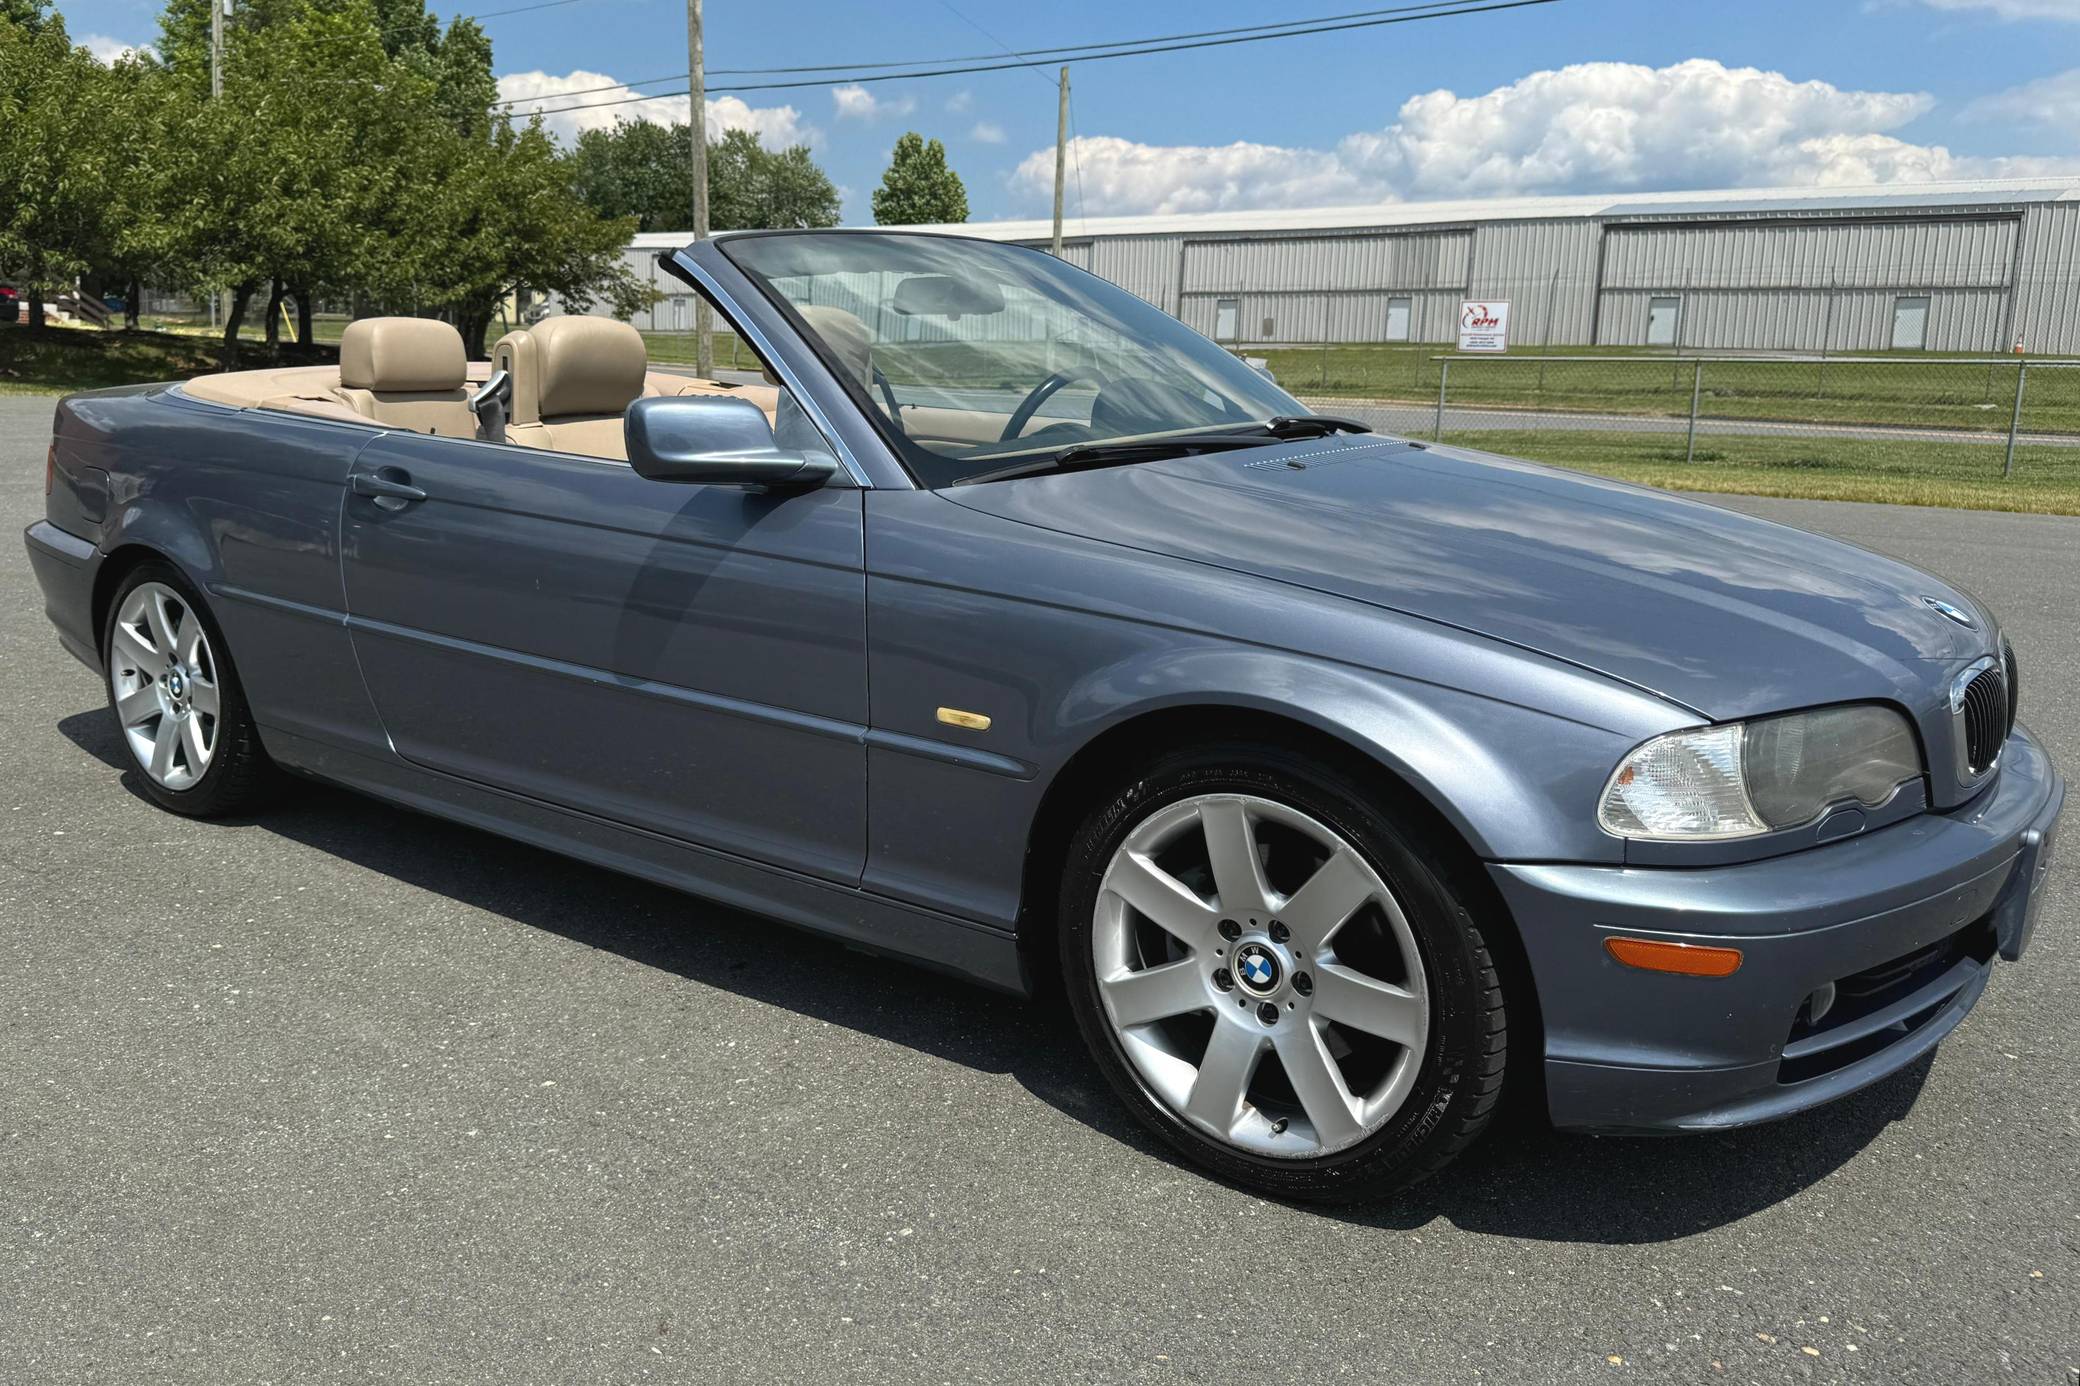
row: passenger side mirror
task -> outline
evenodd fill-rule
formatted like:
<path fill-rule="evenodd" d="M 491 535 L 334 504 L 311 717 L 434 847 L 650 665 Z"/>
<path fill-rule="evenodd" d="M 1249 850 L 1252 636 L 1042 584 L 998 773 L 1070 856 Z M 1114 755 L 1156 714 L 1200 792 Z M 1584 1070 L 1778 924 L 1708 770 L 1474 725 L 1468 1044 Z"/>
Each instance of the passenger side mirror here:
<path fill-rule="evenodd" d="M 822 485 L 837 472 L 835 460 L 825 455 L 780 450 L 763 411 L 746 399 L 713 396 L 642 397 L 628 407 L 624 424 L 627 456 L 636 473 L 659 482 L 809 488 Z"/>

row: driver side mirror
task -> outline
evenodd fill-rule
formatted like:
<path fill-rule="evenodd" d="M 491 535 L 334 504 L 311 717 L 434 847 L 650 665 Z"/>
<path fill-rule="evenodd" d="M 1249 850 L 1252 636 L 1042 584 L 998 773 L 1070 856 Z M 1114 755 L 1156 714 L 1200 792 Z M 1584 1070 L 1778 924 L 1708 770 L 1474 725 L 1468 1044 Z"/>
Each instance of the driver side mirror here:
<path fill-rule="evenodd" d="M 810 488 L 822 485 L 836 473 L 837 463 L 829 456 L 780 450 L 763 411 L 746 399 L 711 396 L 643 397 L 629 405 L 624 422 L 627 457 L 640 476 L 659 482 Z"/>

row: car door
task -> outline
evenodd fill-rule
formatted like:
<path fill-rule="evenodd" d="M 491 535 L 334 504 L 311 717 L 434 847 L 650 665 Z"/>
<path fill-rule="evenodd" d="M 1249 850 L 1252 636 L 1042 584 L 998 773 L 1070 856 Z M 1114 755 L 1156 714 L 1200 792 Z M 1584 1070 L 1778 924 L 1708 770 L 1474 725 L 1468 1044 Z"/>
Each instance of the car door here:
<path fill-rule="evenodd" d="M 861 490 L 848 483 L 791 495 L 733 486 L 674 485 L 642 479 L 625 463 L 499 444 L 393 432 L 376 440 L 357 459 L 343 504 L 341 546 L 349 629 L 367 687 L 397 754 L 432 770 L 746 857 L 840 881 L 857 881 L 865 855 L 865 629 Z"/>

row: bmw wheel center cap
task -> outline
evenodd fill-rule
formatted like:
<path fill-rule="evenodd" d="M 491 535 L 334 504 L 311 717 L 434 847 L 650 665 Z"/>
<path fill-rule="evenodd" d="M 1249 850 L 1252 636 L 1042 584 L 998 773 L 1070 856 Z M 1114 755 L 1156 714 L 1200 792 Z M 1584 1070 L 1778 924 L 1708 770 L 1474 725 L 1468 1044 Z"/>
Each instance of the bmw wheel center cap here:
<path fill-rule="evenodd" d="M 1275 954 L 1262 944 L 1253 942 L 1241 946 L 1234 955 L 1234 974 L 1243 988 L 1257 995 L 1267 995 L 1276 990 L 1281 979 L 1281 966 Z"/>

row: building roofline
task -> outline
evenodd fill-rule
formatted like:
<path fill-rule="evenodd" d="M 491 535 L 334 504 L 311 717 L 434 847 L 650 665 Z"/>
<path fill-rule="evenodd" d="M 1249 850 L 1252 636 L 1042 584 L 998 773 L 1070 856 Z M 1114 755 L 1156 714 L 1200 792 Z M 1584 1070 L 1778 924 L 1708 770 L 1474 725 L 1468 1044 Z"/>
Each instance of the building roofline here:
<path fill-rule="evenodd" d="M 2080 201 L 2080 171 L 2072 176 L 1968 180 L 1859 186 L 1758 188 L 1381 203 L 1355 206 L 1064 218 L 1064 238 L 1075 242 L 1097 237 L 1179 234 L 1208 235 L 1425 226 L 1511 220 L 1572 220 L 1669 215 L 1734 215 L 1762 213 L 1878 212 L 1901 209 L 1928 211 L 2054 201 Z M 902 228 L 909 231 L 951 233 L 1002 241 L 1043 241 L 1051 236 L 1051 223 L 1044 220 L 1001 220 Z M 676 248 L 691 240 L 690 232 L 638 234 L 635 248 Z"/>

